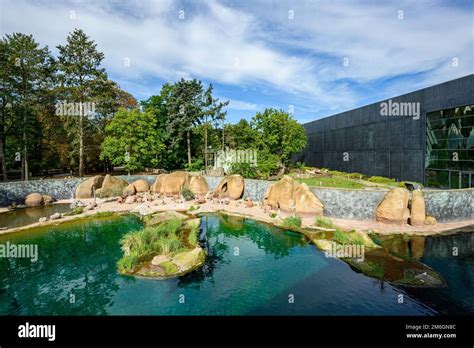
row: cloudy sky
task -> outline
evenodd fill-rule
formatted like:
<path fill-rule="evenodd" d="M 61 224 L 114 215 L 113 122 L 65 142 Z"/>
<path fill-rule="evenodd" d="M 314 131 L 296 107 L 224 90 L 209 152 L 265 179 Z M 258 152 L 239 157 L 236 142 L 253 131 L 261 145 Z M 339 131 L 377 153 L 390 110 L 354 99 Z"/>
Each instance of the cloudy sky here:
<path fill-rule="evenodd" d="M 55 56 L 57 44 L 64 44 L 68 33 L 76 28 L 81 28 L 96 42 L 105 55 L 104 64 L 111 78 L 140 100 L 158 93 L 163 82 L 194 77 L 215 86 L 215 94 L 223 100 L 229 100 L 228 121 L 235 122 L 242 118 L 248 118 L 268 106 L 293 111 L 296 119 L 305 122 L 397 95 L 474 73 L 474 1 L 354 1 L 256 0 L 232 1 L 228 0 L 184 1 L 151 0 L 133 1 L 116 0 L 84 1 L 0 0 L 0 31 L 2 35 L 14 32 L 32 34 L 39 43 L 48 46 Z"/>

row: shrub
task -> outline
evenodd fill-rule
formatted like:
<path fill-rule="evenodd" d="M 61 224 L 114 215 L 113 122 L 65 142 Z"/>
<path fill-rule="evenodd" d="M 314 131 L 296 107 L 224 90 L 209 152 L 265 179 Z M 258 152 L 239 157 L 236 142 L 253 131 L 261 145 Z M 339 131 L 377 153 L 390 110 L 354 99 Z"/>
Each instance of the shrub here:
<path fill-rule="evenodd" d="M 194 194 L 191 190 L 187 188 L 183 188 L 181 192 L 182 197 L 187 201 L 193 200 L 195 196 Z"/>
<path fill-rule="evenodd" d="M 199 205 L 197 206 L 192 205 L 189 209 L 189 211 L 194 211 L 199 209 L 200 208 Z"/>
<path fill-rule="evenodd" d="M 301 170 L 305 168 L 305 163 L 303 162 L 297 161 L 294 166 L 296 167 L 294 168 Z"/>
<path fill-rule="evenodd" d="M 204 164 L 203 159 L 198 159 L 196 160 L 190 164 L 186 163 L 184 166 L 185 170 L 190 171 L 199 171 L 204 170 Z"/>
<path fill-rule="evenodd" d="M 80 206 L 81 207 L 77 207 L 73 209 L 64 215 L 69 215 L 67 216 L 74 215 L 78 215 L 83 213 L 84 209 L 84 207 Z"/>
<path fill-rule="evenodd" d="M 348 177 L 352 179 L 356 179 L 361 180 L 364 176 L 363 174 L 359 173 L 351 173 L 347 175 Z"/>
<path fill-rule="evenodd" d="M 350 241 L 350 239 L 348 235 L 344 232 L 338 229 L 335 230 L 333 239 L 340 244 L 345 245 L 343 244 L 348 244 Z"/>
<path fill-rule="evenodd" d="M 396 180 L 389 178 L 378 176 L 373 176 L 367 179 L 367 180 L 374 183 L 387 184 L 392 184 L 396 183 Z"/>
<path fill-rule="evenodd" d="M 327 228 L 334 228 L 334 225 L 332 221 L 328 218 L 321 217 L 317 217 L 315 221 L 315 225 L 320 227 Z"/>
<path fill-rule="evenodd" d="M 302 220 L 301 219 L 299 216 L 292 216 L 285 218 L 283 222 L 283 226 L 284 226 L 297 229 L 301 227 Z"/>
<path fill-rule="evenodd" d="M 255 179 L 259 179 L 259 174 L 257 170 L 257 167 L 253 166 L 249 163 L 233 163 L 231 166 L 230 170 L 230 174 L 239 174 L 243 176 L 244 178 Z"/>
<path fill-rule="evenodd" d="M 277 213 L 275 212 L 270 212 L 270 216 L 271 218 L 275 218 L 277 215 Z"/>

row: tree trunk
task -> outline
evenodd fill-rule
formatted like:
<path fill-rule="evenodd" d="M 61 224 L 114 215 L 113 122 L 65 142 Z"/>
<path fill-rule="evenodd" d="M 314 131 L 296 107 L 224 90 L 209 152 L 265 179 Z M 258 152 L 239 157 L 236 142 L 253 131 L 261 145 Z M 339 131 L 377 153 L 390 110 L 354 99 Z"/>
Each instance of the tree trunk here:
<path fill-rule="evenodd" d="M 191 165 L 191 145 L 190 134 L 190 130 L 188 130 L 187 133 L 187 150 L 188 160 L 188 164 Z"/>
<path fill-rule="evenodd" d="M 2 135 L 0 138 L 0 162 L 2 173 L 3 181 L 5 181 L 5 183 L 8 179 L 7 174 L 7 168 L 6 164 L 5 151 L 4 145 L 5 143 L 4 138 Z"/>

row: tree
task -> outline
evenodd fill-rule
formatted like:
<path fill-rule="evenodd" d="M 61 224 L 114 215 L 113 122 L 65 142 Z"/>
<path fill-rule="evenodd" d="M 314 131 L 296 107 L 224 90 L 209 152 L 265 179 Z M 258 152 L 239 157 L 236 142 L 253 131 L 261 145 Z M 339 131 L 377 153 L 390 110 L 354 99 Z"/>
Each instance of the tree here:
<path fill-rule="evenodd" d="M 105 55 L 97 50 L 97 46 L 81 29 L 75 29 L 67 38 L 67 44 L 64 46 L 57 46 L 59 51 L 58 64 L 59 65 L 61 88 L 70 102 L 79 102 L 81 106 L 86 102 L 95 102 L 98 95 L 102 89 L 102 85 L 107 82 L 107 75 L 104 68 L 100 68 L 101 63 Z M 84 165 L 85 151 L 84 141 L 85 135 L 85 125 L 86 121 L 82 106 L 79 113 L 77 125 L 79 145 L 79 176 L 83 176 L 85 164 Z"/>
<path fill-rule="evenodd" d="M 24 180 L 28 180 L 30 171 L 29 152 L 35 134 L 38 139 L 37 124 L 37 116 L 46 104 L 42 102 L 49 96 L 48 91 L 52 86 L 54 70 L 53 60 L 47 47 L 40 48 L 31 35 L 27 35 L 19 33 L 5 36 L 2 45 L 2 55 L 6 55 L 2 59 L 2 88 L 4 92 L 1 122 L 2 131 L 0 145 L 3 151 L 5 132 L 5 118 L 7 113 L 11 112 L 15 120 L 13 121 L 21 130 L 22 162 L 22 176 Z M 4 180 L 6 173 L 5 156 L 3 152 L 2 156 L 2 169 L 4 173 Z M 11 110 L 6 110 L 7 106 Z"/>
<path fill-rule="evenodd" d="M 256 145 L 259 151 L 263 151 L 269 154 L 273 154 L 278 157 L 280 170 L 279 174 L 283 174 L 291 161 L 291 156 L 301 151 L 307 145 L 307 137 L 303 126 L 296 121 L 290 114 L 281 110 L 270 109 L 265 109 L 263 113 L 258 113 L 252 118 L 251 123 L 252 128 L 259 134 L 256 140 Z"/>
<path fill-rule="evenodd" d="M 159 138 L 156 127 L 156 120 L 152 112 L 135 109 L 128 110 L 121 108 L 113 117 L 109 124 L 106 127 L 106 136 L 102 146 L 101 159 L 109 158 L 114 165 L 123 165 L 129 172 L 142 169 L 146 166 L 157 166 L 159 153 L 164 150 L 164 146 Z"/>

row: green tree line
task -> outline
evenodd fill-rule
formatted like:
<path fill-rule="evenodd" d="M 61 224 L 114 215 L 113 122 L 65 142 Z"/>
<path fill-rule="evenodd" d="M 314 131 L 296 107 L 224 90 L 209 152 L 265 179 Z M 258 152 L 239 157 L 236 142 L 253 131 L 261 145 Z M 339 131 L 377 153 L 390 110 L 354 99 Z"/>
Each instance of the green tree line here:
<path fill-rule="evenodd" d="M 262 113 L 257 113 L 249 122 L 244 119 L 234 125 L 225 123 L 228 101 L 222 102 L 213 96 L 213 85 L 205 86 L 201 81 L 181 79 L 174 83 L 165 83 L 157 94 L 139 103 L 133 96 L 120 88 L 117 83 L 111 81 L 102 65 L 104 54 L 97 49 L 97 45 L 81 29 L 76 29 L 66 37 L 66 44 L 57 46 L 59 54 L 56 58 L 52 56 L 47 46 L 41 47 L 32 36 L 19 33 L 7 35 L 0 40 L 0 86 L 2 90 L 0 103 L 0 159 L 2 178 L 6 181 L 9 170 L 21 173 L 21 178 L 28 181 L 30 172 L 45 175 L 51 169 L 67 170 L 80 176 L 89 173 L 108 172 L 115 166 L 123 166 L 129 171 L 138 171 L 148 167 L 154 168 L 199 170 L 207 167 L 208 153 L 226 147 L 237 149 L 258 149 L 258 167 L 252 167 L 247 164 L 236 164 L 232 169 L 250 177 L 264 177 L 285 171 L 291 160 L 292 155 L 302 150 L 306 144 L 306 136 L 303 127 L 289 114 L 281 110 L 267 109 Z"/>

